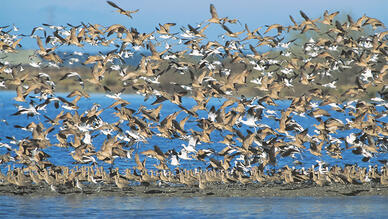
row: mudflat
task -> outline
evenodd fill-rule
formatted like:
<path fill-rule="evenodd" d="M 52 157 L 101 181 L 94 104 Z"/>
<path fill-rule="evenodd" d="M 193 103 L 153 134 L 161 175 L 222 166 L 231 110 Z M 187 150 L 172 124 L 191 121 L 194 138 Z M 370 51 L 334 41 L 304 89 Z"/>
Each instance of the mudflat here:
<path fill-rule="evenodd" d="M 57 186 L 53 192 L 52 188 L 45 185 L 39 186 L 18 187 L 14 185 L 0 185 L 0 195 L 42 196 L 65 195 L 75 195 L 118 196 L 145 197 L 204 197 L 208 196 L 221 197 L 295 197 L 299 196 L 318 197 L 358 196 L 388 196 L 388 187 L 377 183 L 363 184 L 358 185 L 354 184 L 339 184 L 335 183 L 323 186 L 318 186 L 312 183 L 276 184 L 277 183 L 263 184 L 256 183 L 247 185 L 237 184 L 231 184 L 227 185 L 221 184 L 209 184 L 203 189 L 199 189 L 197 185 L 192 187 L 180 185 L 148 185 L 150 186 L 136 185 L 128 186 L 122 189 L 117 188 L 115 185 L 85 185 L 81 190 L 77 188 L 68 188 L 64 186 Z"/>

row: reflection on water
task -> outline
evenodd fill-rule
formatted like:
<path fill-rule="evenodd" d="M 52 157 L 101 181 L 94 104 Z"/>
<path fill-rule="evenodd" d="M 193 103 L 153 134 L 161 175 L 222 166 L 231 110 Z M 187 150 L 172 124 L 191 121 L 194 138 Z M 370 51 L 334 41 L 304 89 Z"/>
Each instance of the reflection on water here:
<path fill-rule="evenodd" d="M 64 217 L 68 216 L 75 217 L 99 217 L 103 218 L 120 217 L 157 217 L 180 218 L 190 218 L 215 217 L 219 218 L 264 217 L 278 218 L 295 217 L 323 218 L 332 217 L 373 217 L 380 218 L 385 217 L 388 213 L 387 202 L 388 204 L 388 197 L 335 197 L 325 198 L 303 197 L 294 198 L 280 197 L 269 198 L 251 197 L 247 198 L 199 197 L 192 198 L 176 197 L 154 197 L 150 198 L 117 196 L 92 196 L 70 195 L 68 196 L 35 196 L 29 197 L 7 196 L 0 196 L 0 217 L 7 217 L 11 218 L 22 217 Z"/>

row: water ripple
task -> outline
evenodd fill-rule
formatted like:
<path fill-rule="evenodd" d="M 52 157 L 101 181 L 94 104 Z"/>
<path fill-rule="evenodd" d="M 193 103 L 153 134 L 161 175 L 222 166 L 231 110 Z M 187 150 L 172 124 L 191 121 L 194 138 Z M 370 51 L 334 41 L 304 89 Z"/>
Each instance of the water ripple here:
<path fill-rule="evenodd" d="M 179 218 L 240 218 L 259 217 L 282 218 L 306 218 L 358 217 L 379 218 L 385 217 L 388 213 L 388 208 L 385 206 L 388 201 L 388 197 L 331 197 L 327 198 L 303 197 L 292 198 L 284 197 L 267 198 L 253 197 L 246 198 L 224 197 L 197 197 L 193 198 L 177 197 L 154 197 L 150 198 L 115 196 L 94 196 L 71 195 L 67 196 L 30 196 L 26 197 L 10 196 L 0 196 L 0 217 L 17 218 L 27 217 L 30 218 L 42 217 L 47 218 L 61 218 L 66 217 L 87 218 L 91 217 L 102 218 L 138 217 Z"/>

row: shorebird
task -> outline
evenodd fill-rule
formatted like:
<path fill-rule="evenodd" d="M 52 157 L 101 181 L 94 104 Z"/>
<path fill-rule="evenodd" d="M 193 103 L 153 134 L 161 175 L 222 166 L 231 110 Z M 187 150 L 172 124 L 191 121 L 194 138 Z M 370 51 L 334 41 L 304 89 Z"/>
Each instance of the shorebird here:
<path fill-rule="evenodd" d="M 322 140 L 320 143 L 318 139 L 313 139 L 312 143 L 311 141 L 310 143 L 310 147 L 309 149 L 310 153 L 316 156 L 322 156 L 322 153 L 321 153 L 323 145 L 324 145 L 325 141 Z"/>
<path fill-rule="evenodd" d="M 25 102 L 25 98 L 29 95 L 28 94 L 27 92 L 26 94 L 23 88 L 23 86 L 19 85 L 18 87 L 17 85 L 16 92 L 17 96 L 13 99 L 16 101 L 21 102 Z"/>
<path fill-rule="evenodd" d="M 160 180 L 178 184 L 178 177 L 182 184 L 203 186 L 209 182 L 240 183 L 281 181 L 285 183 L 315 181 L 319 186 L 333 181 L 338 183 L 385 182 L 386 168 L 379 174 L 375 167 L 368 170 L 355 167 L 334 168 L 330 171 L 320 167 L 318 173 L 312 168 L 307 171 L 279 167 L 268 175 L 264 175 L 264 170 L 268 164 L 279 165 L 278 159 L 308 152 L 321 158 L 324 153 L 335 159 L 342 159 L 343 144 L 356 155 L 361 155 L 363 162 L 372 162 L 378 153 L 388 151 L 386 112 L 388 106 L 384 101 L 388 95 L 384 80 L 388 71 L 388 65 L 380 64 L 387 61 L 386 42 L 387 31 L 380 32 L 375 29 L 383 26 L 382 22 L 364 15 L 355 22 L 349 15 L 346 21 L 335 20 L 338 12 L 330 13 L 325 11 L 322 18 L 313 20 L 300 10 L 303 21 L 297 23 L 291 15 L 291 27 L 278 24 L 266 25 L 263 35 L 259 31 L 262 26 L 250 31 L 247 24 L 241 32 L 232 32 L 227 23 L 237 23 L 237 19 L 219 18 L 215 6 L 210 4 L 211 18 L 198 26 L 188 25 L 181 28 L 181 34 L 169 32 L 175 23 L 159 24 L 155 33 L 141 33 L 135 28 L 117 24 L 105 27 L 95 24 L 56 26 L 43 24 L 53 32 L 48 32 L 42 27 L 36 27 L 31 34 L 35 39 L 38 48 L 30 60 L 28 74 L 21 65 L 13 65 L 1 57 L 0 68 L 0 86 L 17 90 L 15 100 L 21 102 L 30 101 L 30 107 L 25 105 L 17 106 L 16 117 L 27 113 L 27 119 L 40 119 L 41 111 L 49 110 L 52 104 L 59 110 L 57 115 L 43 115 L 50 127 L 34 122 L 26 126 L 14 125 L 17 129 L 30 132 L 26 138 L 18 140 L 9 136 L 0 145 L 6 153 L 1 155 L 0 162 L 17 162 L 23 165 L 24 170 L 9 171 L 9 182 L 24 185 L 24 173 L 30 171 L 29 177 L 36 184 L 43 180 L 51 185 L 73 185 L 82 188 L 82 182 L 89 180 L 93 183 L 98 179 L 107 184 L 123 179 L 123 184 L 117 186 L 123 188 L 130 180 L 147 184 Z M 71 172 L 48 162 L 48 154 L 41 149 L 52 145 L 48 136 L 54 129 L 58 147 L 72 147 L 70 154 L 77 163 L 92 163 L 96 167 L 104 161 L 112 165 L 110 175 L 101 170 L 97 173 L 76 168 Z M 54 95 L 55 87 L 71 77 L 81 84 L 86 81 L 97 89 L 103 88 L 114 101 L 111 105 L 103 109 L 95 104 L 81 112 L 78 105 L 81 98 L 90 98 L 86 91 L 72 88 L 67 98 Z M 113 171 L 114 161 L 118 157 L 130 159 L 134 149 L 125 148 L 137 142 L 144 142 L 144 148 L 135 154 L 136 169 L 142 173 L 126 171 L 126 178 Z M 67 53 L 58 57 L 56 49 L 67 45 L 84 46 L 88 45 L 113 47 L 111 51 L 93 55 L 82 52 Z M 66 70 L 64 76 L 56 76 L 42 72 L 60 66 L 61 61 L 88 65 L 93 68 L 89 78 L 77 70 Z M 20 43 L 22 35 L 12 36 L 12 28 L 0 27 L 0 50 L 13 53 Z M 160 148 L 156 146 L 150 149 L 146 141 L 156 134 L 161 138 L 190 140 L 178 153 L 168 145 Z M 119 95 L 125 89 L 134 90 L 145 97 L 145 101 L 150 97 L 157 97 L 151 105 L 159 105 L 155 108 L 144 105 L 137 108 Z M 187 169 L 179 170 L 175 175 L 168 170 L 167 161 L 173 166 L 190 166 L 196 159 L 220 171 L 192 172 Z M 221 37 L 225 42 L 209 41 L 204 44 L 205 32 L 212 22 L 218 24 L 226 32 Z M 140 49 L 152 51 L 150 56 L 144 55 L 136 67 L 127 67 L 127 59 Z M 161 170 L 158 177 L 146 170 L 145 159 L 141 163 L 139 154 L 159 159 L 149 167 Z M 286 40 L 290 31 L 311 35 L 311 39 L 304 43 L 301 39 Z M 251 92 L 255 98 L 237 98 L 241 93 L 250 92 L 251 84 L 246 85 L 247 80 L 254 84 L 260 93 Z M 345 77 L 348 70 L 357 73 L 347 88 L 338 80 Z M 125 11 L 112 2 L 107 2 L 121 14 L 131 17 L 137 11 Z M 93 145 L 99 135 L 107 138 L 96 153 Z M 291 105 L 281 96 L 290 89 L 294 89 Z M 362 33 L 367 27 L 377 32 L 354 37 L 353 31 Z M 196 102 L 188 109 L 184 97 L 190 95 Z M 103 122 L 102 115 L 112 111 L 115 116 Z M 263 53 L 262 45 L 272 47 L 276 50 Z M 214 140 L 220 143 L 220 150 L 215 150 L 211 144 Z M 378 92 L 376 97 L 366 101 L 370 92 Z M 340 102 L 348 97 L 360 99 L 354 101 Z M 274 36 L 263 36 L 274 30 L 278 33 Z M 318 122 L 308 126 L 313 116 Z M 167 107 L 171 103 L 175 104 L 177 110 Z M 351 128 L 352 133 L 348 135 L 343 132 Z M 4 182 L 8 179 L 0 175 L 0 179 Z M 166 45 L 164 52 L 158 49 Z M 174 46 L 183 49 L 176 52 Z M 300 52 L 292 49 L 300 46 Z M 16 143 L 19 149 L 12 149 Z M 336 76 L 344 72 L 343 77 Z M 113 80 L 117 76 L 119 83 Z"/>
<path fill-rule="evenodd" d="M 339 13 L 339 11 L 334 12 L 330 14 L 329 14 L 327 10 L 325 10 L 324 15 L 323 13 L 324 18 L 322 22 L 323 24 L 332 25 L 334 24 L 332 23 L 335 16 L 337 16 Z"/>
<path fill-rule="evenodd" d="M 76 104 L 76 102 L 75 104 L 73 99 L 73 102 L 70 102 L 64 98 L 59 96 L 58 98 L 62 103 L 62 108 L 68 110 L 75 110 L 79 108 Z M 75 100 L 77 100 L 76 98 Z"/>
<path fill-rule="evenodd" d="M 200 174 L 202 173 L 198 174 L 198 186 L 200 190 L 205 190 L 207 188 L 205 180 L 202 178 L 202 174 Z"/>
<path fill-rule="evenodd" d="M 265 25 L 267 26 L 267 30 L 263 33 L 265 34 L 269 32 L 269 31 L 273 29 L 277 29 L 278 35 L 280 35 L 286 28 L 279 24 L 274 24 L 270 25 Z"/>
<path fill-rule="evenodd" d="M 26 114 L 28 118 L 29 117 L 33 117 L 37 115 L 40 115 L 40 113 L 39 113 L 34 105 L 30 104 L 29 108 L 25 108 L 21 106 L 18 111 L 11 115 L 16 116 Z"/>
<path fill-rule="evenodd" d="M 117 92 L 113 92 L 110 88 L 104 85 L 103 87 L 104 89 L 107 94 L 105 96 L 109 98 L 116 99 L 114 100 L 119 100 L 122 98 L 120 97 L 123 92 L 124 92 L 126 88 L 125 87 L 121 89 L 121 90 Z M 113 106 L 109 107 L 110 108 Z"/>
<path fill-rule="evenodd" d="M 138 109 L 141 113 L 142 111 L 143 116 L 149 120 L 156 122 L 158 122 L 160 118 L 160 112 L 162 108 L 163 104 L 160 104 L 157 108 L 150 110 L 145 109 L 145 107 L 143 106 Z"/>
<path fill-rule="evenodd" d="M 80 73 L 74 72 L 69 72 L 67 73 L 62 77 L 58 80 L 62 80 L 72 77 L 74 77 L 76 81 L 77 81 L 82 85 L 83 85 L 83 81 L 80 75 L 78 74 Z"/>
<path fill-rule="evenodd" d="M 208 20 L 208 22 L 213 23 L 220 23 L 220 18 L 219 20 L 218 15 L 217 13 L 214 5 L 212 4 L 210 4 L 210 7 L 211 19 Z"/>
<path fill-rule="evenodd" d="M 155 28 L 159 34 L 164 35 L 171 35 L 170 30 L 171 27 L 176 25 L 176 23 L 166 23 L 162 25 L 159 22 L 159 28 Z"/>
<path fill-rule="evenodd" d="M 236 32 L 232 32 L 226 25 L 223 24 L 221 25 L 224 30 L 226 31 L 226 35 L 233 38 L 238 38 L 240 34 L 244 33 L 245 31 L 245 29 L 241 30 L 243 31 Z"/>
<path fill-rule="evenodd" d="M 95 164 L 97 163 L 95 158 L 91 155 L 93 155 L 95 154 L 90 152 L 86 153 L 85 149 L 80 148 L 76 148 L 75 150 L 70 153 L 73 158 L 76 162 L 74 163 L 79 163 L 84 164 L 91 163 Z"/>
<path fill-rule="evenodd" d="M 117 12 L 119 12 L 121 14 L 128 16 L 130 18 L 132 18 L 132 15 L 130 14 L 133 14 L 139 11 L 139 9 L 132 11 L 128 11 L 121 8 L 114 3 L 110 1 L 107 1 L 108 4 L 117 9 L 118 9 Z"/>
<path fill-rule="evenodd" d="M 163 54 L 167 52 L 170 49 L 168 48 L 163 51 L 159 53 L 156 49 L 154 45 L 153 45 L 150 40 L 147 45 L 147 47 L 151 52 L 151 54 L 150 59 L 153 60 L 160 60 Z"/>
<path fill-rule="evenodd" d="M 258 127 L 259 126 L 255 123 L 260 120 L 261 120 L 262 116 L 262 109 L 259 109 L 255 111 L 253 107 L 252 107 L 248 109 L 246 116 L 246 120 L 240 120 L 241 123 L 250 127 L 254 127 L 256 131 L 256 127 Z"/>
<path fill-rule="evenodd" d="M 135 160 L 137 167 L 136 165 L 136 169 L 140 170 L 143 171 L 141 170 L 146 170 L 145 163 L 146 165 L 146 159 L 143 160 L 143 162 L 140 162 L 140 159 L 138 153 L 136 153 L 135 156 Z"/>
<path fill-rule="evenodd" d="M 146 156 L 149 157 L 155 158 L 159 160 L 160 162 L 164 162 L 166 160 L 166 156 L 165 155 L 157 145 L 154 145 L 154 149 L 152 151 L 152 149 L 144 151 L 141 152 L 141 154 Z"/>
<path fill-rule="evenodd" d="M 116 185 L 119 189 L 124 190 L 128 185 L 130 183 L 117 172 L 115 176 L 114 177 L 114 181 Z"/>

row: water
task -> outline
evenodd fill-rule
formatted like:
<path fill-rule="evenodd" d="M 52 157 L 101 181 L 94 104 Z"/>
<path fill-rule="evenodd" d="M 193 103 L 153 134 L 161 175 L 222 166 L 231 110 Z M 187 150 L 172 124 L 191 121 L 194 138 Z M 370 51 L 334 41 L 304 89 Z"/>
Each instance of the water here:
<path fill-rule="evenodd" d="M 353 217 L 362 218 L 384 218 L 388 213 L 387 203 L 388 197 L 337 197 L 323 198 L 301 197 L 294 198 L 280 197 L 267 198 L 251 197 L 246 198 L 200 197 L 189 198 L 179 197 L 156 197 L 148 198 L 117 196 L 93 196 L 70 195 L 66 196 L 34 196 L 30 197 L 8 196 L 0 196 L 0 218 L 17 218 L 23 217 L 34 218 L 61 218 L 65 217 L 82 218 L 123 218 L 145 217 L 180 218 L 251 218 L 255 217 L 266 218 L 345 218 Z"/>
<path fill-rule="evenodd" d="M 26 102 L 21 103 L 13 100 L 15 96 L 15 92 L 11 91 L 2 91 L 0 94 L 0 120 L 6 119 L 9 125 L 0 122 L 0 142 L 9 143 L 15 150 L 19 147 L 16 145 L 12 145 L 6 136 L 13 136 L 17 139 L 23 139 L 31 136 L 31 132 L 21 130 L 12 127 L 15 125 L 25 126 L 33 121 L 37 123 L 42 122 L 47 129 L 50 125 L 47 120 L 43 115 L 53 118 L 63 109 L 56 109 L 53 103 L 49 104 L 45 111 L 39 111 L 40 115 L 30 118 L 25 115 L 12 116 L 17 110 L 17 105 L 29 108 L 29 101 L 32 100 L 39 104 L 39 99 L 28 97 Z M 277 160 L 279 168 L 285 165 L 293 166 L 292 162 L 296 159 L 302 161 L 302 166 L 308 168 L 313 165 L 317 164 L 316 160 L 322 160 L 332 165 L 358 164 L 364 166 L 379 164 L 378 160 L 388 159 L 388 153 L 381 151 L 383 153 L 376 153 L 370 162 L 361 162 L 362 156 L 353 154 L 351 150 L 345 150 L 345 143 L 341 144 L 343 159 L 335 159 L 330 157 L 323 151 L 321 157 L 314 156 L 308 151 L 309 143 L 304 143 L 307 149 L 300 154 L 296 154 L 295 158 L 278 156 Z M 103 94 L 92 94 L 90 98 L 82 98 L 78 103 L 79 108 L 76 112 L 80 115 L 91 109 L 94 103 L 98 103 L 105 109 L 101 116 L 102 120 L 109 123 L 117 122 L 118 118 L 112 113 L 116 110 L 107 107 L 116 101 L 107 97 Z M 152 136 L 147 143 L 141 142 L 131 146 L 136 149 L 135 152 L 139 152 L 152 149 L 155 144 L 164 152 L 174 148 L 178 152 L 183 148 L 182 144 L 187 145 L 189 141 L 180 139 L 168 139 L 156 136 Z M 44 151 L 52 156 L 48 160 L 57 165 L 74 166 L 70 153 L 73 149 L 70 147 L 66 148 L 60 147 L 47 147 Z M 155 97 L 151 97 L 144 102 L 144 97 L 137 95 L 122 95 L 122 98 L 131 103 L 126 107 L 136 110 L 142 105 L 149 109 L 158 107 L 150 104 L 155 101 Z M 204 143 L 197 145 L 196 150 L 211 148 L 218 152 L 223 149 L 225 145 L 217 142 L 223 140 L 223 136 L 231 133 L 227 131 L 216 131 L 212 132 L 211 137 L 212 143 Z M 293 115 L 293 119 L 310 132 L 309 135 L 316 135 L 314 125 L 319 123 L 317 120 L 307 115 L 305 116 Z M 291 103 L 288 99 L 284 101 L 278 100 L 276 102 L 278 106 L 271 106 L 264 104 L 265 108 L 262 114 L 270 114 L 270 110 L 274 111 L 274 117 L 281 118 L 281 110 L 287 109 Z M 178 106 L 168 101 L 164 101 L 160 116 L 160 122 L 169 115 L 177 111 L 181 110 Z M 198 110 L 199 118 L 190 117 L 185 126 L 185 131 L 194 130 L 201 130 L 197 125 L 196 119 L 207 118 L 207 112 Z M 180 160 L 180 167 L 190 169 L 197 167 L 206 167 L 208 163 L 196 160 Z M 121 172 L 124 169 L 133 167 L 135 163 L 133 159 L 121 158 L 115 159 L 115 167 L 119 167 Z M 346 125 L 346 120 L 354 117 L 331 110 L 329 106 L 323 106 L 322 108 L 328 111 L 333 117 L 342 120 Z M 93 139 L 93 144 L 98 151 L 106 137 L 97 131 L 94 131 L 91 135 L 99 135 Z M 260 123 L 269 125 L 274 130 L 278 127 L 279 123 L 272 118 L 263 117 Z M 336 138 L 345 137 L 353 132 L 357 133 L 361 130 L 351 129 L 349 130 L 339 131 L 331 136 Z M 212 98 L 207 105 L 208 111 L 213 105 L 217 108 L 226 100 Z M 192 98 L 183 98 L 182 105 L 189 109 L 196 104 Z M 55 134 L 57 134 L 60 127 L 56 126 L 54 130 L 48 136 L 52 144 L 58 143 Z M 158 163 L 156 159 L 147 158 L 147 169 L 156 169 L 153 165 Z M 189 115 L 182 111 L 177 117 L 177 122 Z M 247 135 L 247 126 L 236 127 L 241 131 L 243 135 Z M 377 121 L 388 122 L 388 117 L 380 117 Z M 124 123 L 120 126 L 124 130 L 131 129 Z M 0 147 L 0 155 L 7 152 L 5 148 Z M 212 157 L 219 160 L 224 158 L 213 154 Z M 56 93 L 57 96 L 67 97 L 65 93 Z M 109 165 L 100 161 L 98 164 L 108 167 Z M 379 111 L 384 110 L 384 107 L 375 107 Z M 176 168 L 168 162 L 169 168 Z M 5 164 L 0 165 L 0 167 L 4 171 Z M 237 157 L 230 162 L 235 164 Z M 146 158 L 140 154 L 140 159 L 142 160 Z M 159 132 L 155 127 L 154 130 L 155 134 Z M 138 118 L 143 119 L 140 114 L 137 114 Z M 73 141 L 70 135 L 68 142 Z M 226 111 L 234 106 L 226 107 Z M 291 141 L 286 138 L 282 139 L 285 141 Z M 242 144 L 236 140 L 237 145 Z M 291 135 L 296 134 L 291 131 Z M 254 131 L 252 127 L 250 131 Z"/>
<path fill-rule="evenodd" d="M 25 217 L 31 218 L 40 217 L 48 218 L 61 217 L 96 217 L 103 218 L 126 217 L 153 217 L 176 218 L 239 218 L 243 217 L 294 218 L 309 217 L 307 218 L 354 217 L 382 218 L 388 214 L 388 197 L 338 197 L 322 198 L 308 197 L 288 198 L 284 197 L 268 198 L 253 197 L 245 198 L 199 197 L 194 198 L 174 197 L 155 197 L 149 198 L 141 197 L 81 195 L 49 196 L 0 196 L 0 217 L 14 218 Z M 28 108 L 28 103 L 17 103 L 11 99 L 15 96 L 15 92 L 0 92 L 0 119 L 6 119 L 9 125 L 0 122 L 0 141 L 10 143 L 4 136 L 13 136 L 17 139 L 22 139 L 31 135 L 29 132 L 13 128 L 13 124 L 24 126 L 32 121 L 41 122 L 48 127 L 43 114 L 52 118 L 62 109 L 55 109 L 53 105 L 48 106 L 46 112 L 42 111 L 40 115 L 35 118 L 28 118 L 24 116 L 10 116 L 18 110 L 13 104 L 23 105 Z M 151 149 L 156 143 L 164 152 L 173 147 L 178 151 L 182 148 L 181 144 L 187 145 L 187 141 L 179 139 L 170 140 L 154 136 L 146 143 L 139 143 L 137 150 L 141 151 Z M 387 153 L 379 153 L 368 163 L 360 162 L 360 157 L 352 154 L 349 150 L 343 152 L 344 160 L 335 160 L 326 155 L 320 158 L 332 164 L 358 163 L 359 165 L 378 164 L 377 159 L 387 159 Z M 49 147 L 43 150 L 51 155 L 50 159 L 54 164 L 72 166 L 73 160 L 69 154 L 72 149 L 68 148 Z M 101 94 L 95 94 L 89 99 L 84 99 L 79 102 L 80 109 L 77 111 L 81 114 L 90 108 L 96 101 L 104 108 L 115 102 Z M 130 102 L 129 108 L 136 109 L 141 105 L 151 108 L 156 108 L 150 105 L 156 98 L 151 98 L 144 103 L 142 96 L 130 95 L 125 95 L 122 97 Z M 197 145 L 197 149 L 213 147 L 218 152 L 226 145 L 217 143 L 225 133 L 215 131 L 211 137 L 214 143 Z M 302 117 L 294 116 L 293 118 L 305 128 L 309 128 L 309 133 L 314 134 L 313 124 L 318 124 L 316 120 L 310 117 Z M 304 166 L 309 167 L 316 162 L 317 157 L 312 156 L 309 152 L 303 152 L 298 159 L 302 160 Z M 175 105 L 165 101 L 161 113 L 161 119 L 180 109 Z M 289 107 L 290 101 L 277 101 L 278 107 L 266 106 L 268 110 L 275 110 L 275 116 L 279 119 L 281 110 Z M 116 159 L 115 165 L 121 169 L 133 167 L 134 163 L 132 159 Z M 191 168 L 199 166 L 205 167 L 205 163 L 197 161 L 181 161 L 181 168 Z M 104 121 L 111 122 L 117 121 L 116 117 L 112 116 L 113 109 L 106 109 L 101 116 Z M 93 139 L 93 143 L 98 151 L 105 137 L 99 136 Z M 279 166 L 292 163 L 293 159 L 288 158 L 278 158 Z M 213 98 L 206 107 L 219 106 L 224 102 Z M 192 99 L 184 98 L 183 105 L 190 109 L 195 103 Z M 275 129 L 278 123 L 263 117 L 262 123 L 269 124 Z M 186 125 L 187 130 L 191 129 L 198 130 L 192 118 Z M 49 136 L 52 143 L 56 143 L 54 136 L 58 131 L 57 127 Z M 147 164 L 151 170 L 153 165 L 157 162 L 153 159 L 147 158 Z M 345 122 L 345 117 L 326 108 L 328 111 Z M 354 130 L 349 130 L 334 135 L 338 137 L 347 135 Z M 199 111 L 199 117 L 207 117 L 206 113 Z M 184 118 L 186 114 L 182 113 L 178 116 L 178 120 Z M 6 148 L 0 148 L 0 153 L 6 153 Z M 241 127 L 241 131 L 246 135 L 246 128 Z M 13 149 L 17 149 L 17 145 L 12 145 Z M 0 166 L 4 170 L 6 163 Z M 67 94 L 56 94 L 64 97 Z M 386 117 L 379 120 L 387 120 Z M 107 165 L 101 162 L 100 165 Z"/>

